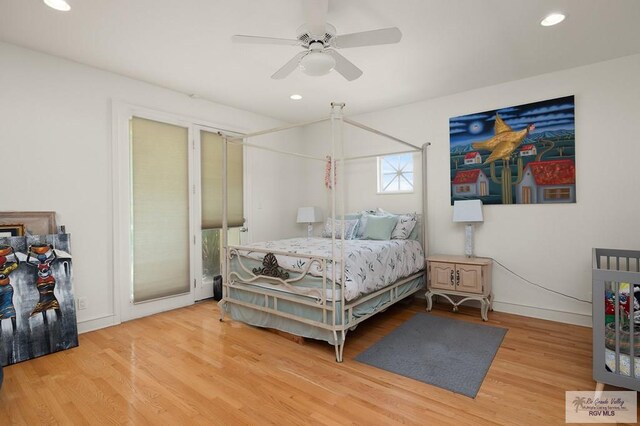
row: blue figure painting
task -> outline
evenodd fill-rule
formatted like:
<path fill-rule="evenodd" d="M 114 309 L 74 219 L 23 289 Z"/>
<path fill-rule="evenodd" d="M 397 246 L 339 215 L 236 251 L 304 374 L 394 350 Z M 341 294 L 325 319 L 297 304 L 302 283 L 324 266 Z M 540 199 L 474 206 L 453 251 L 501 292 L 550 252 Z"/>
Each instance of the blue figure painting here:
<path fill-rule="evenodd" d="M 35 235 L 0 237 L 0 365 L 7 365 L 77 346 L 78 342 L 77 326 L 72 288 L 72 260 L 70 248 L 70 236 L 65 234 L 39 236 Z"/>

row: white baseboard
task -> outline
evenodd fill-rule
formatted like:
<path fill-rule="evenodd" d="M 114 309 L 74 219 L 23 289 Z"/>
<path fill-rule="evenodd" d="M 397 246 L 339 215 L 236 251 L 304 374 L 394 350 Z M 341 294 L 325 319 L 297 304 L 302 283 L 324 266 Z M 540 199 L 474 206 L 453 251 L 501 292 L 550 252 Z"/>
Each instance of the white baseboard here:
<path fill-rule="evenodd" d="M 591 315 L 555 310 L 505 302 L 494 301 L 493 306 L 494 310 L 498 312 L 502 312 L 514 314 L 547 320 L 583 326 L 592 327 L 592 319 Z"/>
<path fill-rule="evenodd" d="M 422 290 L 424 291 L 419 291 L 415 293 L 414 294 L 414 298 L 424 300 L 426 301 L 426 295 L 425 297 L 426 290 Z"/>
<path fill-rule="evenodd" d="M 493 301 L 493 307 L 495 311 L 548 320 L 564 323 L 589 327 L 592 327 L 592 319 L 591 315 L 572 312 L 561 311 L 507 302 Z M 476 301 L 467 301 L 462 304 L 468 306 L 479 307 L 480 303 Z M 418 292 L 415 297 L 424 300 L 425 298 L 423 292 Z M 446 305 L 449 302 L 443 301 Z"/>
<path fill-rule="evenodd" d="M 112 326 L 120 324 L 116 320 L 115 315 L 104 315 L 106 316 L 97 317 L 81 321 L 78 322 L 78 330 L 79 334 L 80 334 Z"/>

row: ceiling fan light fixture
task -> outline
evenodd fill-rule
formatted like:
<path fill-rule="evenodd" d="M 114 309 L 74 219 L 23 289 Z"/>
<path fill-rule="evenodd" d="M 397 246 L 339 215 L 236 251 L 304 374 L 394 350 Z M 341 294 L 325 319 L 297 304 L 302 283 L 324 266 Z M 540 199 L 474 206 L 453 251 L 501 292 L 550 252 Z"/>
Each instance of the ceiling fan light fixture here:
<path fill-rule="evenodd" d="M 546 27 L 556 25 L 560 23 L 565 20 L 566 16 L 564 14 L 560 13 L 552 13 L 548 15 L 540 22 L 540 26 L 541 25 Z"/>
<path fill-rule="evenodd" d="M 43 0 L 46 5 L 56 10 L 65 12 L 70 10 L 72 8 L 71 7 L 67 1 L 63 0 Z"/>
<path fill-rule="evenodd" d="M 335 59 L 330 55 L 323 52 L 316 52 L 312 51 L 300 60 L 300 69 L 306 74 L 312 76 L 320 76 L 328 74 L 336 65 Z"/>

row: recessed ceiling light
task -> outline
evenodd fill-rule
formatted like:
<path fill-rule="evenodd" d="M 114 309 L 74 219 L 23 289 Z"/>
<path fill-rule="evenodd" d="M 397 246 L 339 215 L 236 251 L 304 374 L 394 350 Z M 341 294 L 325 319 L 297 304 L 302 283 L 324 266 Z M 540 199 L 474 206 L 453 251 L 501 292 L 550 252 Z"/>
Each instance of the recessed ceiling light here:
<path fill-rule="evenodd" d="M 302 96 L 298 94 L 292 94 L 290 97 L 291 100 L 301 100 L 302 98 Z"/>
<path fill-rule="evenodd" d="M 69 11 L 71 8 L 67 1 L 63 0 L 44 0 L 44 3 L 50 7 L 56 10 L 61 11 Z"/>
<path fill-rule="evenodd" d="M 543 26 L 552 26 L 560 23 L 565 20 L 565 15 L 560 13 L 552 13 L 545 17 L 540 23 Z"/>

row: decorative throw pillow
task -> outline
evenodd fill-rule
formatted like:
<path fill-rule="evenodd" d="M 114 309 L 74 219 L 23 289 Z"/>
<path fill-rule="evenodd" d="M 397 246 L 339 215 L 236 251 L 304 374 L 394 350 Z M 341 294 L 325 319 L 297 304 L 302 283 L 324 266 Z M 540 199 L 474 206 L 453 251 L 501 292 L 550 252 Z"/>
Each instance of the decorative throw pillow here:
<path fill-rule="evenodd" d="M 342 229 L 344 226 L 344 239 L 346 240 L 353 239 L 355 234 L 356 228 L 358 224 L 358 219 L 348 220 L 344 220 L 335 219 L 335 238 L 342 238 Z M 332 218 L 327 218 L 324 229 L 322 233 L 322 237 L 328 238 L 332 238 L 333 222 Z"/>
<path fill-rule="evenodd" d="M 369 216 L 367 219 L 366 226 L 363 235 L 363 239 L 378 240 L 390 240 L 392 232 L 397 223 L 397 218 L 389 216 Z"/>
<path fill-rule="evenodd" d="M 414 214 L 398 215 L 397 218 L 397 222 L 395 227 L 392 232 L 391 237 L 393 239 L 408 239 L 416 225 L 417 219 Z"/>
<path fill-rule="evenodd" d="M 357 239 L 363 239 L 363 237 L 366 226 L 368 216 L 373 216 L 377 215 L 377 214 L 376 210 L 361 210 L 363 211 L 359 212 L 360 216 L 358 225 L 355 237 Z"/>
<path fill-rule="evenodd" d="M 407 239 L 419 241 L 421 237 L 420 236 L 420 232 L 421 232 L 418 220 L 418 216 L 416 214 L 416 224 Z"/>
<path fill-rule="evenodd" d="M 352 237 L 349 239 L 357 239 L 357 235 L 360 230 L 360 223 L 361 213 L 353 213 L 351 214 L 345 214 L 344 217 L 345 220 L 357 220 L 356 226 L 355 227 L 353 231 Z"/>

